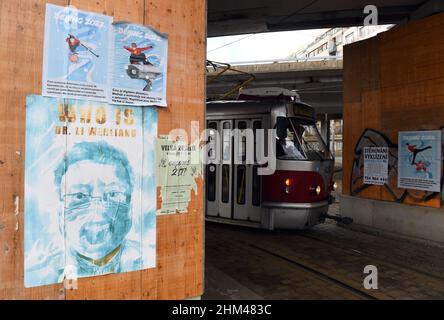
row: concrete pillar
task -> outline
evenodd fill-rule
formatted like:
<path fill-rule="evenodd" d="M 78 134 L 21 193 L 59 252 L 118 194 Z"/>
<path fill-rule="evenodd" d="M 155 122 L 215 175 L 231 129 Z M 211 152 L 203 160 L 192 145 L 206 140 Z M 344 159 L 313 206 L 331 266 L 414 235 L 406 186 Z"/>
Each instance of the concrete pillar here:
<path fill-rule="evenodd" d="M 328 119 L 328 124 L 330 129 L 331 135 L 331 137 L 330 150 L 333 155 L 335 154 L 335 130 L 334 121 L 333 124 L 333 128 L 331 128 L 331 123 L 333 123 L 329 120 Z"/>
<path fill-rule="evenodd" d="M 328 114 L 324 114 L 324 116 L 322 120 L 321 121 L 321 136 L 327 146 L 329 147 L 330 135 L 330 129 L 328 117 Z"/>

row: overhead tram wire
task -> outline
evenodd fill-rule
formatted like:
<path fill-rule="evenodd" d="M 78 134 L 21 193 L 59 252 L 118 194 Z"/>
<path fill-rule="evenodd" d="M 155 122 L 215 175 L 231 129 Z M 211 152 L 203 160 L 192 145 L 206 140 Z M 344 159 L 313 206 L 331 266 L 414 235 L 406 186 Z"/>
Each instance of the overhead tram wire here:
<path fill-rule="evenodd" d="M 254 34 L 250 34 L 240 39 L 235 40 L 231 42 L 225 44 L 209 51 L 207 52 L 210 53 L 217 50 L 230 45 L 245 39 L 254 35 L 256 35 L 255 32 Z"/>
<path fill-rule="evenodd" d="M 309 3 L 296 11 L 290 14 L 285 16 L 276 23 L 277 24 L 281 23 L 299 13 L 302 11 L 318 2 L 320 0 L 314 0 Z M 208 53 L 210 53 L 225 47 L 243 40 L 257 34 L 258 33 L 252 33 L 254 34 L 250 34 L 242 38 L 225 44 L 221 46 L 214 49 L 208 51 Z"/>
<path fill-rule="evenodd" d="M 294 16 L 306 9 L 310 7 L 319 1 L 320 0 L 314 0 L 312 1 L 306 5 L 292 13 L 283 17 L 282 19 L 278 20 L 275 24 L 277 25 Z"/>

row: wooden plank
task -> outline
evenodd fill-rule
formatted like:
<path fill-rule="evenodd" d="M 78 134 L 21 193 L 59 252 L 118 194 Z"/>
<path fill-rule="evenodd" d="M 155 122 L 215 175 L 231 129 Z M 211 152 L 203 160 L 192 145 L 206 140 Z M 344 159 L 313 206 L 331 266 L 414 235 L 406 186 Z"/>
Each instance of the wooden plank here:
<path fill-rule="evenodd" d="M 381 62 L 380 66 L 381 70 L 381 86 L 385 87 L 392 86 L 396 86 L 408 83 L 415 83 L 442 77 L 444 73 L 444 43 L 442 40 L 442 31 L 444 27 L 444 13 L 408 25 L 408 30 L 407 26 L 399 27 L 380 35 L 381 41 Z"/>
<path fill-rule="evenodd" d="M 361 91 L 372 90 L 379 89 L 380 85 L 380 44 L 380 37 L 376 36 L 364 41 L 360 45 L 360 67 L 359 71 Z"/>
<path fill-rule="evenodd" d="M 367 128 L 373 129 L 381 132 L 381 92 L 378 90 L 371 90 L 369 91 L 362 91 L 361 95 L 362 101 L 361 100 L 362 112 L 362 127 L 359 136 L 355 137 L 357 143 L 359 138 L 363 131 Z M 372 185 L 367 188 L 363 190 L 359 195 L 360 197 L 369 199 L 380 200 L 381 196 L 381 190 L 383 187 L 375 185 Z M 358 132 L 354 133 L 358 135 Z M 370 82 L 368 85 L 371 86 Z"/>
<path fill-rule="evenodd" d="M 145 14 L 145 22 L 169 35 L 169 49 L 168 82 L 167 90 L 168 108 L 159 110 L 159 134 L 167 134 L 172 128 L 184 128 L 190 135 L 191 129 L 191 121 L 198 121 L 200 130 L 204 130 L 205 86 L 205 0 L 169 1 L 153 1 L 146 1 Z M 198 196 L 192 196 L 188 213 L 183 215 L 175 215 L 159 217 L 157 226 L 158 266 L 156 270 L 143 270 L 142 275 L 142 298 L 176 299 L 199 296 L 203 293 L 203 188 L 202 181 L 198 181 Z M 155 287 L 156 291 L 152 292 Z"/>
<path fill-rule="evenodd" d="M 4 116 L 0 124 L 3 133 L 0 137 L 0 189 L 2 193 L 0 200 L 0 299 L 16 299 L 65 299 L 65 292 L 61 284 L 24 290 L 23 271 L 23 214 L 25 127 L 25 99 L 28 94 L 41 94 L 41 69 L 43 57 L 43 40 L 45 1 L 21 0 L 5 0 L 0 2 L 0 71 L 8 76 L 8 81 L 0 81 L 0 93 L 3 98 L 0 103 L 0 110 Z M 82 10 L 114 15 L 115 19 L 147 24 L 169 34 L 170 38 L 167 99 L 170 105 L 159 112 L 159 133 L 164 134 L 175 128 L 185 128 L 190 133 L 190 120 L 198 121 L 202 130 L 204 124 L 205 0 L 174 1 L 108 0 L 89 1 L 85 0 L 72 0 L 71 4 Z M 158 264 L 156 268 L 135 272 L 79 279 L 78 290 L 66 292 L 66 299 L 180 299 L 201 295 L 203 291 L 203 185 L 201 179 L 198 183 L 198 195 L 191 198 L 189 213 L 158 218 L 157 249 Z M 60 5 L 67 5 L 69 1 L 50 1 Z M 28 66 L 26 72 L 22 70 L 24 62 Z"/>
<path fill-rule="evenodd" d="M 444 123 L 444 76 L 441 78 L 409 84 L 403 84 L 382 89 L 381 94 L 381 100 L 382 126 L 390 137 L 397 139 L 397 131 L 422 130 L 432 130 L 439 129 Z"/>
<path fill-rule="evenodd" d="M 0 192 L 0 299 L 27 299 L 31 298 L 48 299 L 63 299 L 65 295 L 62 285 L 45 286 L 29 289 L 24 289 L 24 205 L 24 168 L 25 146 L 25 106 L 26 96 L 30 94 L 39 94 L 41 90 L 41 69 L 43 57 L 43 36 L 45 5 L 46 0 L 1 0 L 0 5 L 0 70 L 3 76 L 0 82 L 0 112 L 3 116 L 0 122 L 0 129 L 2 133 L 0 137 Z M 62 5 L 66 5 L 68 1 L 49 1 Z"/>
<path fill-rule="evenodd" d="M 441 34 L 444 24 L 444 13 L 422 20 L 397 27 L 374 38 L 356 43 L 350 50 L 351 54 L 345 53 L 345 59 L 354 59 L 355 61 L 344 62 L 344 68 L 351 68 L 344 71 L 344 75 L 349 74 L 349 78 L 345 77 L 343 81 L 359 81 L 359 96 L 356 91 L 358 84 L 354 83 L 344 83 L 344 121 L 345 125 L 344 142 L 344 174 L 344 192 L 348 191 L 349 169 L 352 150 L 356 142 L 358 129 L 361 124 L 363 128 L 373 128 L 385 134 L 393 143 L 397 143 L 398 131 L 427 130 L 435 130 L 443 127 L 444 119 L 444 45 Z M 408 195 L 402 203 L 434 207 L 441 207 L 439 195 L 426 201 Z M 395 201 L 394 197 L 384 188 L 380 188 L 380 200 Z M 373 186 L 359 195 L 362 197 L 377 199 Z M 356 108 L 360 101 L 362 108 L 362 123 L 357 119 Z M 355 70 L 360 70 L 360 77 L 352 74 Z M 352 105 L 346 101 L 353 101 Z"/>
<path fill-rule="evenodd" d="M 361 105 L 358 101 L 354 103 L 344 103 L 343 116 L 343 176 L 342 189 L 343 194 L 350 195 L 350 182 L 352 171 L 353 162 L 354 156 L 354 150 L 362 128 L 361 123 L 362 120 L 361 115 Z"/>
<path fill-rule="evenodd" d="M 366 128 L 370 128 L 376 130 L 381 131 L 381 90 L 371 90 L 369 91 L 362 91 L 362 116 L 363 126 Z"/>
<path fill-rule="evenodd" d="M 85 279 L 79 282 L 79 290 L 68 293 L 68 298 L 104 298 L 119 299 L 123 298 L 164 299 L 180 299 L 201 295 L 203 291 L 203 188 L 201 180 L 198 184 L 198 197 L 192 197 L 188 214 L 159 217 L 157 224 L 157 268 L 138 272 Z M 144 22 L 169 35 L 169 58 L 167 91 L 168 109 L 159 109 L 159 134 L 165 134 L 174 128 L 185 128 L 189 132 L 190 120 L 198 121 L 203 128 L 204 92 L 204 27 L 205 19 L 204 1 L 192 1 L 180 2 L 151 1 L 146 4 Z M 110 14 L 109 9 L 114 12 L 115 18 L 135 22 L 133 15 L 128 9 L 131 5 L 126 3 L 119 7 L 115 1 L 113 6 L 106 2 L 106 14 Z M 120 7 L 124 13 L 120 18 L 115 17 Z M 135 13 L 141 13 L 137 0 Z"/>
<path fill-rule="evenodd" d="M 384 43 L 392 43 L 392 44 L 402 38 L 409 38 L 413 33 L 425 31 L 430 32 L 435 32 L 441 29 L 444 22 L 444 13 L 440 13 L 431 16 L 404 24 L 401 24 L 394 27 L 389 31 L 380 34 Z M 412 42 L 412 46 L 417 45 Z"/>
<path fill-rule="evenodd" d="M 94 277 L 82 278 L 78 280 L 78 290 L 70 290 L 66 292 L 67 299 L 141 299 L 141 271 L 131 272 Z M 81 10 L 89 11 L 114 16 L 114 21 L 129 21 L 135 23 L 143 24 L 144 20 L 143 13 L 143 1 L 133 0 L 127 0 L 123 1 L 113 0 L 90 1 L 86 0 L 71 0 L 70 4 Z"/>
<path fill-rule="evenodd" d="M 344 93 L 343 97 L 344 103 L 355 102 L 360 102 L 361 98 L 361 75 L 359 71 L 361 68 L 361 59 L 360 57 L 361 51 L 359 43 L 352 43 L 344 47 L 343 74 L 343 83 Z"/>

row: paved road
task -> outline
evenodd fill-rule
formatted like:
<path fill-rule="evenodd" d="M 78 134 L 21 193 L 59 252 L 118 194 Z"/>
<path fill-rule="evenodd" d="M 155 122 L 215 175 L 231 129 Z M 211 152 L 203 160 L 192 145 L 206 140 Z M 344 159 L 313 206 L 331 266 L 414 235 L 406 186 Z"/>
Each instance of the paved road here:
<path fill-rule="evenodd" d="M 340 227 L 333 223 L 326 223 L 306 231 L 287 231 L 275 232 L 231 226 L 214 223 L 206 223 L 206 266 L 205 293 L 202 299 L 444 299 L 444 248 L 434 244 L 385 236 L 364 233 Z M 375 265 L 378 269 L 378 290 L 366 290 L 363 286 L 363 270 L 366 265 Z"/>

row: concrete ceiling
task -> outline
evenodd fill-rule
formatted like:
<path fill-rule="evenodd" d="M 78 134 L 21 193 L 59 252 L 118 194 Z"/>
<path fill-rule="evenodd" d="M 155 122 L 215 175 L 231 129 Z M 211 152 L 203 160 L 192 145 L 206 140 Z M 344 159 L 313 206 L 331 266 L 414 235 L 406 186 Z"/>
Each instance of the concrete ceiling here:
<path fill-rule="evenodd" d="M 332 0 L 208 0 L 208 37 L 239 34 L 291 30 L 298 30 L 320 28 L 342 27 L 362 25 L 365 17 L 364 7 L 369 4 L 375 5 L 378 9 L 379 24 L 396 24 L 443 10 L 444 0 Z"/>

